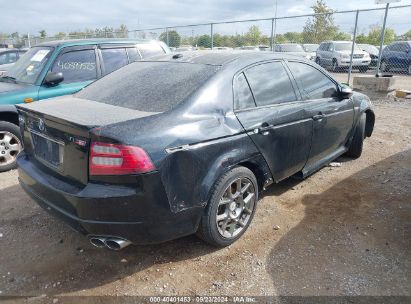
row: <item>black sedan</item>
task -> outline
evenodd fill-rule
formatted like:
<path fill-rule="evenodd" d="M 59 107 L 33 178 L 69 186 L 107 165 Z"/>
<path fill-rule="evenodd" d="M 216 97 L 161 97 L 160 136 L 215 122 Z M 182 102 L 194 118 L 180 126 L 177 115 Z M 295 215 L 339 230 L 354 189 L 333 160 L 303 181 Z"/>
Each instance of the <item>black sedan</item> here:
<path fill-rule="evenodd" d="M 39 204 L 88 237 L 94 246 L 119 249 L 132 243 L 143 244 L 161 242 L 196 233 L 204 240 L 216 246 L 227 246 L 240 238 L 252 221 L 260 192 L 268 186 L 291 176 L 306 177 L 344 153 L 356 158 L 361 155 L 364 138 L 373 134 L 374 114 L 368 97 L 338 83 L 325 71 L 313 62 L 292 55 L 255 52 L 208 52 L 204 51 L 161 56 L 148 61 L 136 62 L 106 76 L 73 95 L 19 106 L 20 126 L 23 135 L 24 151 L 18 157 L 20 185 Z"/>

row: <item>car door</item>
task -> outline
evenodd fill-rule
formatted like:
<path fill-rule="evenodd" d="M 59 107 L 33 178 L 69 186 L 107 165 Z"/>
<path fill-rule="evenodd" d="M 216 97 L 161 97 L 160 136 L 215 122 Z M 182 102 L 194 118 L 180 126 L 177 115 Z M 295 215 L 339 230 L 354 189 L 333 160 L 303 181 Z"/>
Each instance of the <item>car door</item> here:
<path fill-rule="evenodd" d="M 96 46 L 92 45 L 80 46 L 63 48 L 53 63 L 50 69 L 51 72 L 60 72 L 63 74 L 64 80 L 57 85 L 53 86 L 42 84 L 39 90 L 39 99 L 43 99 L 48 98 L 75 93 L 97 79 L 101 73 L 99 63 L 96 54 Z"/>
<path fill-rule="evenodd" d="M 235 77 L 234 83 L 235 103 L 234 107 L 236 116 L 244 128 L 266 160 L 275 181 L 281 180 L 301 170 L 304 166 L 307 160 L 310 148 L 312 131 L 312 120 L 304 109 L 304 104 L 287 70 L 281 61 L 262 63 L 249 67 Z"/>
<path fill-rule="evenodd" d="M 387 52 L 388 62 L 389 66 L 394 68 L 398 67 L 398 59 L 399 47 L 399 43 L 394 43 L 389 46 L 388 54 Z"/>
<path fill-rule="evenodd" d="M 407 42 L 400 42 L 399 45 L 397 55 L 397 67 L 403 69 L 408 68 L 408 58 L 409 46 Z"/>
<path fill-rule="evenodd" d="M 338 92 L 338 84 L 322 71 L 308 63 L 296 61 L 288 61 L 287 63 L 305 100 L 305 110 L 311 118 L 313 123 L 313 128 L 311 148 L 308 161 L 306 165 L 306 169 L 314 168 L 339 154 L 345 152 L 347 141 L 353 125 L 354 113 L 353 103 L 350 98 L 340 99 Z"/>

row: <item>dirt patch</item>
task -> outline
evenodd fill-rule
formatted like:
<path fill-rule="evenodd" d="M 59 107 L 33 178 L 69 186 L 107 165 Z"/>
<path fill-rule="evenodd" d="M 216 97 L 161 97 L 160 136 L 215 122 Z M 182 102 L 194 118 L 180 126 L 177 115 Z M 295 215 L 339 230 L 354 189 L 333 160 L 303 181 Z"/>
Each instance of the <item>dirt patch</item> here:
<path fill-rule="evenodd" d="M 366 140 L 363 155 L 359 160 L 341 159 L 342 167 L 326 167 L 304 181 L 290 179 L 269 188 L 259 203 L 257 213 L 249 230 L 238 242 L 228 248 L 217 250 L 206 245 L 193 236 L 154 246 L 131 246 L 120 252 L 115 252 L 91 247 L 86 239 L 46 213 L 28 198 L 17 184 L 17 172 L 0 173 L 0 295 L 38 295 L 42 294 L 99 295 L 239 295 L 411 295 L 410 281 L 411 186 L 411 103 L 378 103 L 375 108 L 377 119 L 375 132 L 372 138 Z"/>

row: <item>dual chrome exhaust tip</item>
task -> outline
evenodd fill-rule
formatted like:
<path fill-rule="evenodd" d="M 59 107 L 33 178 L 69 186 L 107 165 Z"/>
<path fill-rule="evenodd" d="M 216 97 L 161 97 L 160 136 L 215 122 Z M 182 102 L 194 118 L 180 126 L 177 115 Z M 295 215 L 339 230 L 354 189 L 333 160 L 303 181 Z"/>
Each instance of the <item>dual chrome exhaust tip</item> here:
<path fill-rule="evenodd" d="M 106 247 L 112 250 L 120 250 L 131 244 L 131 242 L 120 238 L 111 237 L 95 236 L 91 236 L 93 237 L 89 237 L 89 240 L 92 245 L 99 248 L 103 248 Z"/>

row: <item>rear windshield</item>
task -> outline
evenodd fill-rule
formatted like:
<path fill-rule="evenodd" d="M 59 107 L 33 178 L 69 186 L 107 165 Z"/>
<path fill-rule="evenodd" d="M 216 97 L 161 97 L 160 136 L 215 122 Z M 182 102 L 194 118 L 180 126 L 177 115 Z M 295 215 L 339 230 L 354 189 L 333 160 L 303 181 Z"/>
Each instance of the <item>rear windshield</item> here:
<path fill-rule="evenodd" d="M 76 94 L 76 97 L 146 112 L 163 112 L 171 109 L 186 98 L 196 90 L 217 71 L 218 66 L 183 63 L 157 62 L 135 62 L 124 67 L 104 77 L 88 86 Z"/>

